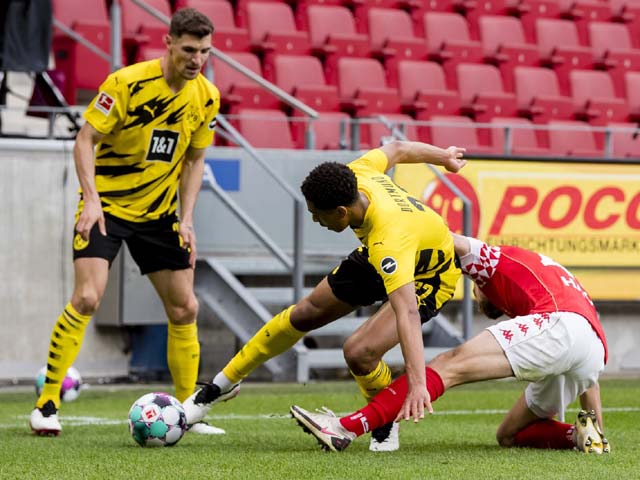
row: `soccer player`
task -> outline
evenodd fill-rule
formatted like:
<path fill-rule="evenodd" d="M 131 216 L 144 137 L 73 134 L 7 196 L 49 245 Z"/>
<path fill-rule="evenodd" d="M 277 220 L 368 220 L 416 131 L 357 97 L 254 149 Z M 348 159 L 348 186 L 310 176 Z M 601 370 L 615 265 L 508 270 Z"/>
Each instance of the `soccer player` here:
<path fill-rule="evenodd" d="M 109 266 L 125 241 L 142 274 L 148 276 L 163 302 L 168 318 L 167 360 L 178 400 L 185 400 L 195 389 L 199 360 L 199 347 L 196 322 L 198 304 L 192 287 L 196 254 L 196 237 L 193 228 L 193 212 L 203 173 L 205 149 L 211 145 L 219 106 L 219 91 L 199 73 L 209 54 L 214 27 L 208 18 L 196 10 L 187 8 L 174 13 L 165 39 L 166 53 L 162 58 L 131 65 L 109 75 L 84 114 L 86 122 L 77 135 L 73 152 L 81 192 L 76 218 L 73 245 L 75 281 L 73 293 L 53 329 L 49 349 L 45 385 L 28 422 L 32 430 L 39 435 L 58 435 L 61 430 L 57 412 L 60 406 L 60 386 L 68 367 L 74 362 L 81 346 L 85 329 L 102 298 L 107 282 Z M 221 433 L 218 428 L 199 425 L 191 430 L 203 433 Z"/>
<path fill-rule="evenodd" d="M 607 359 L 607 344 L 597 313 L 589 296 L 575 277 L 561 265 L 543 255 L 516 247 L 504 246 L 490 246 L 477 239 L 455 235 L 456 254 L 460 257 L 461 270 L 475 282 L 474 291 L 482 312 L 493 320 L 507 314 L 510 319 L 498 322 L 463 344 L 434 358 L 428 365 L 425 372 L 428 397 L 425 401 L 407 395 L 407 380 L 403 375 L 381 392 L 365 408 L 339 419 L 330 413 L 312 413 L 294 405 L 290 410 L 298 423 L 313 434 L 325 448 L 334 451 L 344 450 L 356 437 L 389 421 L 413 418 L 415 422 L 423 418 L 425 406 L 429 413 L 433 412 L 431 404 L 448 389 L 457 385 L 483 380 L 511 377 L 530 382 L 525 391 L 508 413 L 497 431 L 497 442 L 502 446 L 566 449 L 576 448 L 589 453 L 604 453 L 609 451 L 609 444 L 602 434 L 602 416 L 598 382 L 598 377 Z M 583 409 L 579 414 L 575 426 L 564 422 L 564 410 L 578 395 Z"/>
<path fill-rule="evenodd" d="M 453 295 L 460 272 L 455 263 L 453 239 L 443 219 L 433 211 L 394 184 L 385 173 L 399 163 L 428 163 L 445 167 L 448 171 L 456 172 L 464 166 L 463 149 L 455 147 L 444 149 L 418 142 L 392 142 L 378 149 L 374 149 L 347 165 L 331 162 L 321 164 L 311 171 L 300 187 L 314 221 L 338 233 L 350 227 L 362 244 L 316 286 L 310 295 L 284 310 L 264 325 L 214 378 L 184 403 L 188 423 L 200 421 L 214 403 L 232 398 L 237 394 L 240 381 L 262 363 L 290 348 L 308 332 L 323 326 L 351 312 L 357 307 L 388 299 L 381 308 L 347 339 L 343 348 L 346 361 L 363 395 L 368 400 L 391 382 L 390 368 L 381 359 L 385 352 L 400 343 L 405 361 L 409 384 L 409 397 L 416 402 L 428 401 L 424 375 L 424 355 L 421 323 L 431 319 Z M 373 432 L 371 446 L 373 451 L 398 449 L 397 423 L 390 422 Z"/>

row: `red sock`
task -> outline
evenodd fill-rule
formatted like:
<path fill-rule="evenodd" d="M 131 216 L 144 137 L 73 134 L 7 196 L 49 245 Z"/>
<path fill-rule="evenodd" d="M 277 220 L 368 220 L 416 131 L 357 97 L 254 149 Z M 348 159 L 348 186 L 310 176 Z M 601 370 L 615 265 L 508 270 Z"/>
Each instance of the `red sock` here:
<path fill-rule="evenodd" d="M 374 397 L 368 405 L 354 413 L 340 418 L 340 423 L 348 430 L 360 436 L 386 424 L 394 421 L 402 406 L 408 391 L 408 384 L 406 379 L 406 375 L 402 375 Z M 440 375 L 434 370 L 426 366 L 426 379 L 427 389 L 433 402 L 444 393 L 444 386 Z"/>
<path fill-rule="evenodd" d="M 573 425 L 560 422 L 550 419 L 545 419 L 531 423 L 517 433 L 514 438 L 514 446 L 547 449 L 573 449 L 574 445 L 572 435 L 574 427 Z"/>

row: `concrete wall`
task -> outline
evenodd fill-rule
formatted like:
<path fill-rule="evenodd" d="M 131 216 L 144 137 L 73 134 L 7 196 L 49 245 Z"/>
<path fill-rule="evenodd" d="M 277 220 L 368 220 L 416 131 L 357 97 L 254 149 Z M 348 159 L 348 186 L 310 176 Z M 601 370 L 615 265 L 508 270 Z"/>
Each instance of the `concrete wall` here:
<path fill-rule="evenodd" d="M 71 153 L 72 143 L 0 139 L 0 197 L 2 201 L 0 212 L 0 331 L 0 381 L 31 378 L 45 364 L 50 330 L 71 295 L 73 276 L 71 254 L 73 220 L 77 198 L 77 183 Z M 240 163 L 239 191 L 229 193 L 281 246 L 290 250 L 292 242 L 293 210 L 291 198 L 277 187 L 246 154 L 236 149 L 212 149 L 209 157 L 219 159 L 237 159 Z M 261 248 L 237 219 L 227 212 L 211 192 L 201 192 L 196 213 L 200 251 L 257 250 Z M 640 368 L 640 359 L 635 346 L 640 344 L 640 322 L 637 315 L 638 304 L 600 306 L 604 327 L 609 338 L 611 357 L 607 373 L 622 373 Z M 120 329 L 113 327 L 97 327 L 92 323 L 87 330 L 84 343 L 76 364 L 82 374 L 89 377 L 126 375 L 128 368 L 125 338 Z M 286 178 L 296 191 L 302 178 L 315 164 L 328 159 L 346 161 L 354 157 L 354 153 L 296 152 L 264 151 L 266 160 Z M 355 238 L 347 232 L 338 235 L 315 226 L 307 214 L 304 226 L 306 252 L 327 254 L 348 253 L 356 244 Z M 206 354 L 207 361 L 219 366 L 228 359 L 232 337 L 225 335 L 220 355 Z M 207 338 L 206 344 L 215 345 L 217 341 Z M 474 328 L 484 325 L 478 321 Z"/>

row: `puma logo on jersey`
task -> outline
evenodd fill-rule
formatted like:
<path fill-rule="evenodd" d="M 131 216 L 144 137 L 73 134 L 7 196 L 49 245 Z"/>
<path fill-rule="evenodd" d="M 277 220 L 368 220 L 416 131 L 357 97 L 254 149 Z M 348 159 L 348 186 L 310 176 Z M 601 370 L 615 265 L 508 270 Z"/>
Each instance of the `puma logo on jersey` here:
<path fill-rule="evenodd" d="M 393 274 L 397 269 L 397 264 L 396 260 L 392 257 L 389 256 L 382 259 L 380 266 L 381 270 L 386 274 Z"/>

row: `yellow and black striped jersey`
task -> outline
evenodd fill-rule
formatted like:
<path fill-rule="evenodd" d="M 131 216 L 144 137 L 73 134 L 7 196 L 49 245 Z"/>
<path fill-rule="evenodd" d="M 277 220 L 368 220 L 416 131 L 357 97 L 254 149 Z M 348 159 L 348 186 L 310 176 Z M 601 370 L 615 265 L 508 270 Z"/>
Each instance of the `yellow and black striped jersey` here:
<path fill-rule="evenodd" d="M 419 304 L 431 299 L 438 308 L 454 294 L 460 271 L 455 264 L 453 239 L 443 218 L 399 187 L 385 173 L 389 161 L 382 150 L 374 149 L 347 165 L 356 173 L 358 189 L 368 197 L 369 201 L 363 224 L 353 230 L 361 242 L 368 248 L 369 260 L 383 279 L 388 294 L 406 284 L 414 282 Z"/>
<path fill-rule="evenodd" d="M 201 75 L 190 81 L 178 92 L 173 92 L 164 79 L 159 58 L 126 67 L 111 74 L 100 87 L 99 92 L 84 114 L 85 120 L 105 137 L 96 145 L 95 160 L 95 181 L 104 212 L 126 220 L 140 222 L 154 220 L 175 212 L 177 208 L 177 193 L 184 155 L 188 148 L 205 148 L 211 145 L 220 101 L 218 89 Z"/>

